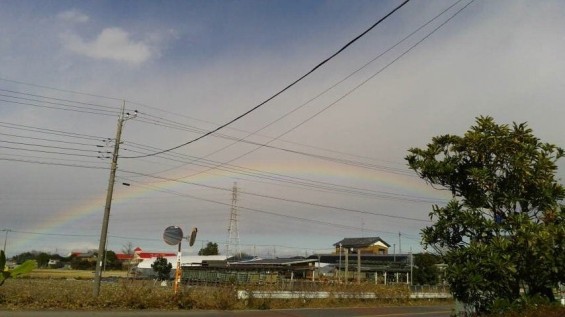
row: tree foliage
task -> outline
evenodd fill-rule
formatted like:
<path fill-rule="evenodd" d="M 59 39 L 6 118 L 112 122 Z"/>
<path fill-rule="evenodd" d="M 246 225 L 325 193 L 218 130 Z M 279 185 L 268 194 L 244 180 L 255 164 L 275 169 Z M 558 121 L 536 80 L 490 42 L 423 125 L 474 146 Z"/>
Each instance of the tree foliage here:
<path fill-rule="evenodd" d="M 204 255 L 202 256 L 213 255 L 219 255 L 218 245 L 217 243 L 209 242 L 208 241 L 207 246 L 199 250 L 198 255 Z"/>
<path fill-rule="evenodd" d="M 438 282 L 438 277 L 440 274 L 440 272 L 436 265 L 440 263 L 441 261 L 440 257 L 434 254 L 428 253 L 420 253 L 413 256 L 414 265 L 413 274 L 413 283 L 420 285 L 436 285 Z"/>
<path fill-rule="evenodd" d="M 561 204 L 565 194 L 565 188 L 556 181 L 557 161 L 565 155 L 563 149 L 551 144 L 541 142 L 525 124 L 499 125 L 490 117 L 478 117 L 475 124 L 463 136 L 445 135 L 435 137 L 425 149 L 411 148 L 406 159 L 410 167 L 432 186 L 449 190 L 454 198 L 445 206 L 434 205 L 429 217 L 436 222 L 422 231 L 424 245 L 434 248 L 443 255 L 447 265 L 446 278 L 456 299 L 473 307 L 478 312 L 489 311 L 496 300 L 514 301 L 519 298 L 521 288 L 526 290 L 529 295 L 541 295 L 553 300 L 552 288 L 565 281 L 565 207 Z"/>
<path fill-rule="evenodd" d="M 157 273 L 159 281 L 160 280 L 167 280 L 169 279 L 172 268 L 172 263 L 169 263 L 166 258 L 160 257 L 158 257 L 151 266 L 153 270 Z"/>
<path fill-rule="evenodd" d="M 6 268 L 6 258 L 4 250 L 0 250 L 0 286 L 4 284 L 5 280 L 9 278 L 14 278 L 19 276 L 30 272 L 37 267 L 36 261 L 32 260 L 27 260 L 13 269 L 11 270 Z"/>

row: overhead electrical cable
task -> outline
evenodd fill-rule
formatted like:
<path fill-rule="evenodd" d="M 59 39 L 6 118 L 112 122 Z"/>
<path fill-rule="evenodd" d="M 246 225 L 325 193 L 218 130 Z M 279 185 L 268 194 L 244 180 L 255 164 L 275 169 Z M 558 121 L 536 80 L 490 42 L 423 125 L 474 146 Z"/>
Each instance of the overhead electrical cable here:
<path fill-rule="evenodd" d="M 0 135 L 4 136 L 8 136 L 10 137 L 27 139 L 39 141 L 44 141 L 58 143 L 88 146 L 97 146 L 97 144 L 90 144 L 78 142 L 63 141 L 61 140 L 42 138 L 34 137 L 19 135 L 14 134 L 2 133 L 0 131 Z"/>
<path fill-rule="evenodd" d="M 10 229 L 10 232 L 21 234 L 48 236 L 76 237 L 98 237 L 98 234 L 89 234 L 67 233 L 49 233 L 43 232 L 23 231 Z M 254 247 L 275 247 L 292 249 L 305 250 L 335 250 L 332 248 L 307 248 L 303 247 L 291 246 L 276 244 L 260 244 L 240 243 L 241 246 Z M 143 237 L 125 236 L 109 234 L 108 236 L 113 238 L 126 240 L 155 241 L 162 242 L 162 238 L 151 238 Z M 210 240 L 196 239 L 195 241 L 200 243 L 205 242 L 211 242 Z M 392 234 L 398 234 L 397 232 Z"/>
<path fill-rule="evenodd" d="M 167 123 L 171 123 L 169 127 L 181 130 L 184 129 L 181 127 L 188 127 L 187 131 L 193 131 L 200 130 L 204 132 L 207 130 L 190 126 L 186 124 L 178 122 L 168 119 L 143 112 L 139 112 L 138 118 L 135 120 L 150 124 L 168 126 Z M 371 157 L 350 153 L 308 144 L 298 142 L 279 138 L 278 137 L 277 141 L 299 146 L 323 151 L 367 160 L 383 162 L 400 165 L 404 165 L 396 162 L 378 159 Z M 192 120 L 209 124 L 219 125 L 216 123 L 199 119 L 182 114 L 169 111 L 136 102 L 128 101 L 131 104 L 137 105 L 141 107 L 145 107 L 170 114 L 171 114 L 177 117 L 185 117 Z M 257 133 L 263 129 L 252 132 L 246 130 L 233 127 L 227 127 L 227 129 L 252 135 L 256 135 L 264 138 L 273 139 L 274 137 Z M 146 116 L 152 119 L 143 119 Z M 275 122 L 271 122 L 270 124 L 264 127 L 265 128 Z M 213 135 L 222 135 L 217 133 Z M 205 156 L 214 154 L 211 153 Z"/>
<path fill-rule="evenodd" d="M 336 52 L 327 58 L 296 80 L 281 90 L 259 104 L 247 111 L 224 124 L 196 138 L 181 144 L 161 151 L 140 156 L 133 156 L 127 157 L 123 156 L 120 158 L 139 158 L 157 155 L 171 151 L 190 144 L 202 139 L 216 132 L 237 121 L 266 104 L 281 94 L 286 91 L 305 78 L 339 54 L 382 22 L 410 1 L 411 0 L 406 0 L 359 35 L 350 41 Z"/>
<path fill-rule="evenodd" d="M 110 106 L 83 102 L 74 100 L 58 98 L 41 95 L 34 94 L 28 93 L 12 90 L 4 89 L 0 89 L 0 91 L 22 95 L 27 96 L 36 97 L 44 99 L 54 100 L 57 101 L 73 103 L 82 105 L 87 106 L 91 106 L 88 108 L 93 109 L 100 108 L 107 109 L 107 111 L 110 111 L 119 114 L 119 109 L 114 106 Z M 35 100 L 38 101 L 40 100 Z"/>
<path fill-rule="evenodd" d="M 9 161 L 23 163 L 35 164 L 44 165 L 60 166 L 71 167 L 83 168 L 94 169 L 102 169 L 107 170 L 107 167 L 91 166 L 75 164 L 55 163 L 55 162 L 33 161 L 29 160 L 17 159 L 1 158 L 0 156 L 0 161 Z"/>
<path fill-rule="evenodd" d="M 344 229 L 355 230 L 359 230 L 362 228 L 359 227 L 333 223 L 319 220 L 295 216 L 287 215 L 265 210 L 261 209 L 241 206 L 237 206 L 239 210 L 245 210 L 253 212 L 295 220 L 299 220 L 301 222 L 305 222 L 328 226 Z M 143 186 L 141 187 L 151 188 L 157 191 L 162 192 L 168 193 L 173 195 L 180 196 L 207 202 L 231 207 L 231 203 L 226 203 L 218 201 L 181 193 L 171 190 L 159 188 L 155 186 Z M 386 232 L 381 230 L 373 230 L 369 229 L 369 231 L 373 231 Z M 365 227 L 364 230 L 368 230 Z"/>
<path fill-rule="evenodd" d="M 68 156 L 85 157 L 95 157 L 91 155 L 77 154 L 68 153 L 49 151 L 39 150 L 35 150 L 22 148 L 3 146 L 0 146 L 0 149 L 5 149 L 21 151 L 32 152 L 36 153 L 55 154 Z"/>
<path fill-rule="evenodd" d="M 27 102 L 16 101 L 12 100 L 0 99 L 0 102 L 5 102 L 9 103 L 29 106 L 43 108 L 59 110 L 90 114 L 106 116 L 113 116 L 117 115 L 117 112 L 115 113 L 109 111 L 95 110 L 85 110 L 83 107 L 60 104 L 55 104 L 51 102 L 43 101 L 38 101 L 42 103 L 51 104 L 49 105 L 39 104 Z"/>
<path fill-rule="evenodd" d="M 62 147 L 54 146 L 39 144 L 29 143 L 17 142 L 2 140 L 0 140 L 0 143 L 4 143 L 16 145 L 20 145 L 34 147 L 63 150 L 73 151 L 84 152 L 92 152 L 95 150 L 91 149 L 82 149 L 66 147 Z"/>
<path fill-rule="evenodd" d="M 339 98 L 325 107 L 320 110 L 286 131 L 282 133 L 279 137 L 285 136 L 287 134 L 295 130 L 335 105 L 350 95 L 375 77 L 381 73 L 393 64 L 411 51 L 417 46 L 450 21 L 463 10 L 475 0 L 472 0 L 463 7 L 457 11 L 445 21 L 435 28 L 429 33 L 424 37 L 411 46 L 405 51 L 397 57 L 387 64 L 381 68 L 376 72 L 351 89 Z M 276 138 L 264 144 L 260 145 L 258 148 L 251 150 L 236 157 L 227 162 L 232 162 L 253 152 L 263 147 L 265 147 L 270 143 L 277 139 Z M 449 7 L 447 10 L 452 7 Z"/>
<path fill-rule="evenodd" d="M 67 158 L 39 156 L 30 155 L 16 154 L 0 153 L 0 156 L 5 156 L 14 158 L 23 160 L 24 159 L 34 159 L 34 160 L 38 159 L 42 160 L 59 161 L 65 162 L 65 161 L 77 163 L 85 163 L 96 164 L 106 166 L 103 168 L 107 168 L 109 164 L 110 163 L 100 159 L 91 161 L 89 160 L 82 160 L 75 158 Z M 46 163 L 51 163 L 49 162 L 43 162 Z"/>
<path fill-rule="evenodd" d="M 53 87 L 24 82 L 5 78 L 0 78 L 0 81 L 4 81 L 28 86 L 74 94 L 95 97 L 124 102 L 125 101 L 121 98 L 107 96 L 69 90 L 61 89 Z M 355 154 L 343 152 L 316 146 L 310 145 L 288 140 L 283 140 L 279 139 L 278 141 L 301 146 L 339 154 L 371 160 L 382 161 L 371 157 L 362 156 Z M 130 100 L 125 100 L 127 103 L 149 108 L 177 116 L 189 118 L 189 119 L 208 124 L 218 124 L 212 122 L 192 117 L 182 114 L 168 111 Z M 65 101 L 87 105 L 112 109 L 114 109 L 114 107 L 76 101 L 50 97 L 28 93 L 17 92 L 21 94 L 56 100 Z M 181 123 L 177 123 L 171 120 L 155 116 L 148 114 L 144 114 L 151 117 L 167 121 L 180 125 L 184 125 Z M 228 129 L 241 132 L 249 133 L 250 132 L 241 129 L 228 127 Z M 12 90 L 0 89 L 0 91 L 16 92 Z M 208 130 L 203 129 L 197 129 L 203 133 Z M 157 120 L 154 120 L 153 123 L 158 125 Z M 395 162 L 390 162 L 388 163 L 399 164 Z M 135 121 L 145 121 L 139 119 Z M 268 136 L 262 136 L 264 137 L 271 138 Z M 169 126 L 174 128 L 174 125 Z"/>
<path fill-rule="evenodd" d="M 0 81 L 3 81 L 18 84 L 34 87 L 39 88 L 52 90 L 62 92 L 74 94 L 87 96 L 106 99 L 109 100 L 113 100 L 123 102 L 123 98 L 119 98 L 101 95 L 82 92 L 78 92 L 76 91 L 63 89 L 42 85 L 24 82 L 11 79 L 5 78 L 0 77 Z"/>
<path fill-rule="evenodd" d="M 282 116 L 263 127 L 249 134 L 243 138 L 238 139 L 234 142 L 208 154 L 204 158 L 222 151 L 239 142 L 250 143 L 246 138 L 259 132 L 289 115 L 313 101 L 337 86 L 390 51 L 434 21 L 463 0 L 459 0 L 448 7 L 431 19 L 403 38 L 395 44 L 369 61 L 341 80 L 337 82 L 314 97 Z M 390 66 L 395 60 L 378 71 L 374 75 L 370 77 L 338 99 L 310 117 L 267 142 L 262 144 L 253 142 L 257 145 L 257 148 L 248 151 L 223 163 L 226 164 L 233 162 L 258 150 L 264 147 L 273 148 L 297 154 L 306 155 L 344 164 L 351 165 L 350 160 L 336 159 L 329 158 L 325 156 L 310 155 L 303 152 L 284 149 L 277 147 L 269 146 L 270 143 L 281 138 L 312 119 L 336 104 Z M 389 172 L 396 171 L 398 173 L 409 176 L 416 176 L 412 173 L 405 169 L 385 168 L 381 167 L 378 169 Z M 179 178 L 182 179 L 192 177 L 213 169 L 210 169 Z M 401 57 L 422 41 L 420 41 L 406 51 Z M 447 22 L 461 11 L 461 9 L 448 19 Z M 160 172 L 170 171 L 175 168 L 170 168 Z M 359 167 L 369 168 L 369 166 L 356 165 Z M 437 30 L 437 28 L 430 33 L 424 39 Z M 221 167 L 219 165 L 214 168 Z"/>
<path fill-rule="evenodd" d="M 413 221 L 430 222 L 430 220 L 417 218 L 400 216 L 368 211 L 354 209 L 352 208 L 347 208 L 305 201 L 267 195 L 243 191 L 239 191 L 239 193 L 251 196 L 264 198 L 288 202 L 311 206 L 351 212 L 383 217 Z M 409 197 L 406 195 L 400 195 L 392 193 L 386 193 L 384 194 L 391 195 L 387 198 L 398 200 L 405 200 L 413 202 L 419 202 L 424 201 L 427 203 L 435 202 L 428 199 L 422 198 L 417 199 Z M 176 182 L 201 187 L 229 192 L 231 192 L 232 188 L 225 188 L 216 186 L 212 186 L 199 183 L 182 181 L 175 181 Z M 153 176 L 152 178 L 168 181 L 173 181 L 173 180 L 163 177 Z M 140 173 L 128 171 L 122 171 L 129 174 L 142 175 L 144 173 Z"/>
<path fill-rule="evenodd" d="M 350 186 L 346 186 L 303 178 L 263 171 L 256 169 L 247 168 L 233 165 L 226 166 L 219 169 L 219 170 L 246 176 L 291 184 L 304 188 L 309 189 L 313 188 L 322 190 L 354 195 L 372 198 L 386 198 L 390 196 L 390 194 L 385 192 Z M 403 195 L 411 199 L 422 199 L 428 202 L 440 203 L 440 200 L 431 200 L 424 198 L 407 195 Z M 200 166 L 205 167 L 209 166 L 205 160 L 194 164 Z M 163 157 L 173 161 L 183 162 L 184 161 L 173 158 Z M 151 174 L 144 174 L 146 177 L 159 178 L 159 176 L 155 176 Z M 169 179 L 169 181 L 182 181 L 176 177 L 175 179 Z M 402 194 L 393 194 L 395 195 L 402 196 Z M 138 175 L 142 175 L 142 173 L 137 173 Z"/>
<path fill-rule="evenodd" d="M 3 127 L 11 129 L 22 130 L 38 133 L 62 136 L 73 138 L 92 140 L 103 141 L 109 139 L 104 137 L 82 134 L 71 132 L 37 127 L 26 125 L 17 124 L 5 122 L 0 122 L 0 127 Z"/>

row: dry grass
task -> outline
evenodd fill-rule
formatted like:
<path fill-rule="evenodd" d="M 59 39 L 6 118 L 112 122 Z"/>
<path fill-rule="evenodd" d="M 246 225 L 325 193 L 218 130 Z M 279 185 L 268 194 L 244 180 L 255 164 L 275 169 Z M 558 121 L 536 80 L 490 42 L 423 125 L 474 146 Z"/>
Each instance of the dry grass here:
<path fill-rule="evenodd" d="M 408 299 L 408 289 L 404 286 L 363 285 L 333 286 L 323 286 L 321 290 L 334 293 L 346 292 L 353 294 L 365 292 L 374 292 L 380 298 L 370 300 L 352 297 L 347 299 L 336 297 L 326 299 L 293 299 L 251 298 L 244 300 L 237 300 L 237 290 L 258 291 L 273 291 L 280 290 L 280 286 L 221 286 L 217 287 L 207 286 L 183 287 L 177 296 L 173 292 L 171 286 L 163 287 L 152 281 L 145 281 L 121 279 L 117 281 L 102 283 L 100 297 L 93 298 L 93 281 L 82 279 L 66 279 L 62 278 L 40 279 L 25 278 L 9 280 L 0 289 L 0 310 L 48 310 L 53 309 L 76 310 L 123 309 L 164 309 L 168 310 L 189 309 L 214 309 L 221 310 L 294 308 L 305 307 L 333 307 L 401 304 L 406 305 L 411 303 Z M 422 304 L 421 300 L 417 302 L 418 306 Z M 307 291 L 312 289 L 302 289 Z"/>
<path fill-rule="evenodd" d="M 36 269 L 26 275 L 26 277 L 33 278 L 61 279 L 93 279 L 95 272 L 90 270 L 80 270 L 58 269 Z M 105 271 L 103 274 L 104 277 L 126 277 L 128 272 L 124 271 Z"/>

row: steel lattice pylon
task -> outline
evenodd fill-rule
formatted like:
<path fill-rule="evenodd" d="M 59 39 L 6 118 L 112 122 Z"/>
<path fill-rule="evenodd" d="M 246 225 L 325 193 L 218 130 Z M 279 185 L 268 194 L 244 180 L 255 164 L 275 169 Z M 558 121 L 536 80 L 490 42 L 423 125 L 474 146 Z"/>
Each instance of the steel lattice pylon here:
<path fill-rule="evenodd" d="M 238 227 L 238 208 L 237 204 L 238 200 L 238 193 L 237 182 L 234 182 L 232 193 L 232 201 L 230 215 L 230 221 L 228 229 L 228 239 L 226 245 L 226 256 L 229 257 L 233 255 L 241 257 L 240 244 L 239 234 Z"/>

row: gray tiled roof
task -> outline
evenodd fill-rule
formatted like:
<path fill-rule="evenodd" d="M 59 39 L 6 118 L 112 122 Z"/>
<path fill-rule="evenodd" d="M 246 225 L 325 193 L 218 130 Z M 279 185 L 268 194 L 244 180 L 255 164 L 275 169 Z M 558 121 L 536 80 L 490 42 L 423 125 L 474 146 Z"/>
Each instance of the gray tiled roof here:
<path fill-rule="evenodd" d="M 361 238 L 345 238 L 335 243 L 334 244 L 335 247 L 339 246 L 341 243 L 342 247 L 349 248 L 357 248 L 366 247 L 380 241 L 388 247 L 390 247 L 390 245 L 382 239 L 379 237 L 365 237 Z"/>

